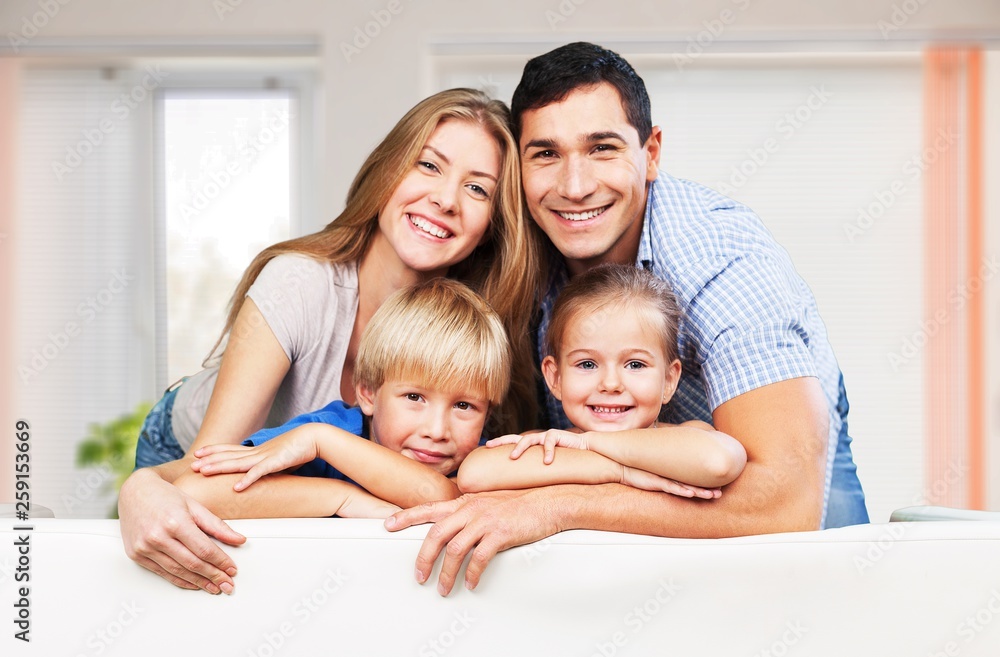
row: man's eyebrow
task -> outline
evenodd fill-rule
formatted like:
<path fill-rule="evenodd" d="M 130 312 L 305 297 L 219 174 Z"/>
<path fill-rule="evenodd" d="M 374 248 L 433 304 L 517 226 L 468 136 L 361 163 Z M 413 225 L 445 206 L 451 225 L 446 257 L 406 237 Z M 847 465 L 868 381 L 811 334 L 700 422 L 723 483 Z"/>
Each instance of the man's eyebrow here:
<path fill-rule="evenodd" d="M 556 142 L 551 139 L 535 139 L 528 142 L 523 149 L 522 154 L 533 148 L 552 149 L 556 147 Z"/>
<path fill-rule="evenodd" d="M 452 165 L 450 159 L 441 152 L 432 146 L 425 144 L 424 148 L 431 151 L 435 154 L 448 165 Z M 494 175 L 486 172 L 476 171 L 469 171 L 472 176 L 483 177 L 491 179 L 493 182 L 497 182 L 497 177 Z"/>
<path fill-rule="evenodd" d="M 586 140 L 589 143 L 604 141 L 611 139 L 617 140 L 622 142 L 626 141 L 625 137 L 620 133 L 612 131 L 604 131 L 602 132 L 597 132 L 587 135 Z"/>

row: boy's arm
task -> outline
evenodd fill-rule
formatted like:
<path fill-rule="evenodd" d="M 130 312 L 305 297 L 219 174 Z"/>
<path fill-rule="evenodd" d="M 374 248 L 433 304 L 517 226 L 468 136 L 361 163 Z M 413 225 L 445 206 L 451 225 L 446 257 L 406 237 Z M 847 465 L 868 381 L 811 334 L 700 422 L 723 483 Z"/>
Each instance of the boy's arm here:
<path fill-rule="evenodd" d="M 180 489 L 200 502 L 213 513 L 223 519 L 298 517 L 327 517 L 338 515 L 343 517 L 384 518 L 399 510 L 398 506 L 385 501 L 348 482 L 323 478 L 276 474 L 264 477 L 253 486 L 241 492 L 233 491 L 233 485 L 240 475 L 236 474 L 206 477 L 196 473 L 188 473 L 178 478 L 175 483 Z"/>
<path fill-rule="evenodd" d="M 453 499 L 460 494 L 454 481 L 424 465 L 333 425 L 308 422 L 252 449 L 223 446 L 205 448 L 195 453 L 200 459 L 192 466 L 204 475 L 239 472 L 248 473 L 238 480 L 236 489 L 242 491 L 264 475 L 273 473 L 320 458 L 376 496 L 405 508 L 432 501 Z"/>
<path fill-rule="evenodd" d="M 585 442 L 586 448 L 624 465 L 644 470 L 671 479 L 695 486 L 707 488 L 717 488 L 733 482 L 743 470 L 747 458 L 745 448 L 730 435 L 717 431 L 709 423 L 690 421 L 682 424 L 616 432 L 585 432 L 581 437 Z"/>

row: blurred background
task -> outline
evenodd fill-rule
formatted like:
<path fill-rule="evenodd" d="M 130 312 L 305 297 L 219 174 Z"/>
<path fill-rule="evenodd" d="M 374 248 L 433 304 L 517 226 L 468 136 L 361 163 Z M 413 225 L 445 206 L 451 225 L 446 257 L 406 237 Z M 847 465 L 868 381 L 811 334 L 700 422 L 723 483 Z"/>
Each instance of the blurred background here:
<path fill-rule="evenodd" d="M 316 230 L 338 214 L 352 177 L 366 155 L 406 110 L 426 95 L 453 86 L 479 87 L 508 102 L 526 59 L 569 41 L 591 40 L 624 54 L 644 77 L 652 99 L 654 122 L 664 128 L 664 171 L 709 185 L 754 208 L 814 290 L 846 378 L 855 455 L 873 521 L 886 521 L 892 509 L 921 504 L 1000 509 L 1000 293 L 995 279 L 1000 265 L 1000 5 L 993 0 L 876 0 L 804 3 L 788 0 L 541 0 L 359 0 L 350 2 L 237 0 L 4 0 L 0 15 L 0 367 L 8 375 L 0 393 L 1 502 L 14 501 L 14 425 L 19 418 L 31 424 L 31 499 L 62 517 L 106 517 L 114 506 L 116 484 L 131 467 L 129 450 L 145 409 L 177 378 L 197 371 L 220 332 L 229 295 L 249 258 L 269 243 Z"/>

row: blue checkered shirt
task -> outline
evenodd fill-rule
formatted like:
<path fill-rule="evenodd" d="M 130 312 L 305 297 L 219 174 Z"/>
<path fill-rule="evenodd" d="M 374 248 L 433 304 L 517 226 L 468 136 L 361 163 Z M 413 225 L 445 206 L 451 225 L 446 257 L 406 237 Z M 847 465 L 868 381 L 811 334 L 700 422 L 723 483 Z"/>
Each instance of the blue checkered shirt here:
<path fill-rule="evenodd" d="M 662 172 L 649 186 L 643 230 L 636 263 L 670 284 L 677 297 L 681 311 L 677 345 L 683 369 L 677 392 L 660 414 L 661 421 L 675 423 L 696 419 L 711 423 L 713 409 L 741 394 L 769 384 L 805 376 L 818 377 L 829 405 L 830 427 L 824 501 L 829 494 L 833 460 L 842 423 L 837 407 L 840 371 L 812 293 L 796 271 L 788 255 L 750 209 L 700 184 L 671 177 Z M 569 277 L 562 263 L 555 270 L 542 304 L 537 343 L 539 362 L 542 357 L 553 302 Z M 551 427 L 570 427 L 559 402 L 546 391 L 546 408 Z"/>

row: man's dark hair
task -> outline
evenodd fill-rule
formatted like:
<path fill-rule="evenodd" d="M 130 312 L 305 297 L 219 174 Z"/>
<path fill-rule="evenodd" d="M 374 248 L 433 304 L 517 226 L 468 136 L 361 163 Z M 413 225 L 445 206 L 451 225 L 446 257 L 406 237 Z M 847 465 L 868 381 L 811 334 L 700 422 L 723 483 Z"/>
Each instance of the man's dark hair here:
<path fill-rule="evenodd" d="M 640 144 L 644 144 L 651 134 L 652 126 L 649 99 L 644 82 L 628 62 L 615 52 L 587 42 L 575 42 L 560 47 L 529 60 L 525 66 L 521 79 L 513 95 L 511 107 L 516 139 L 520 139 L 523 113 L 561 101 L 577 88 L 594 86 L 603 82 L 609 84 L 618 91 L 628 121 L 638 132 Z"/>

